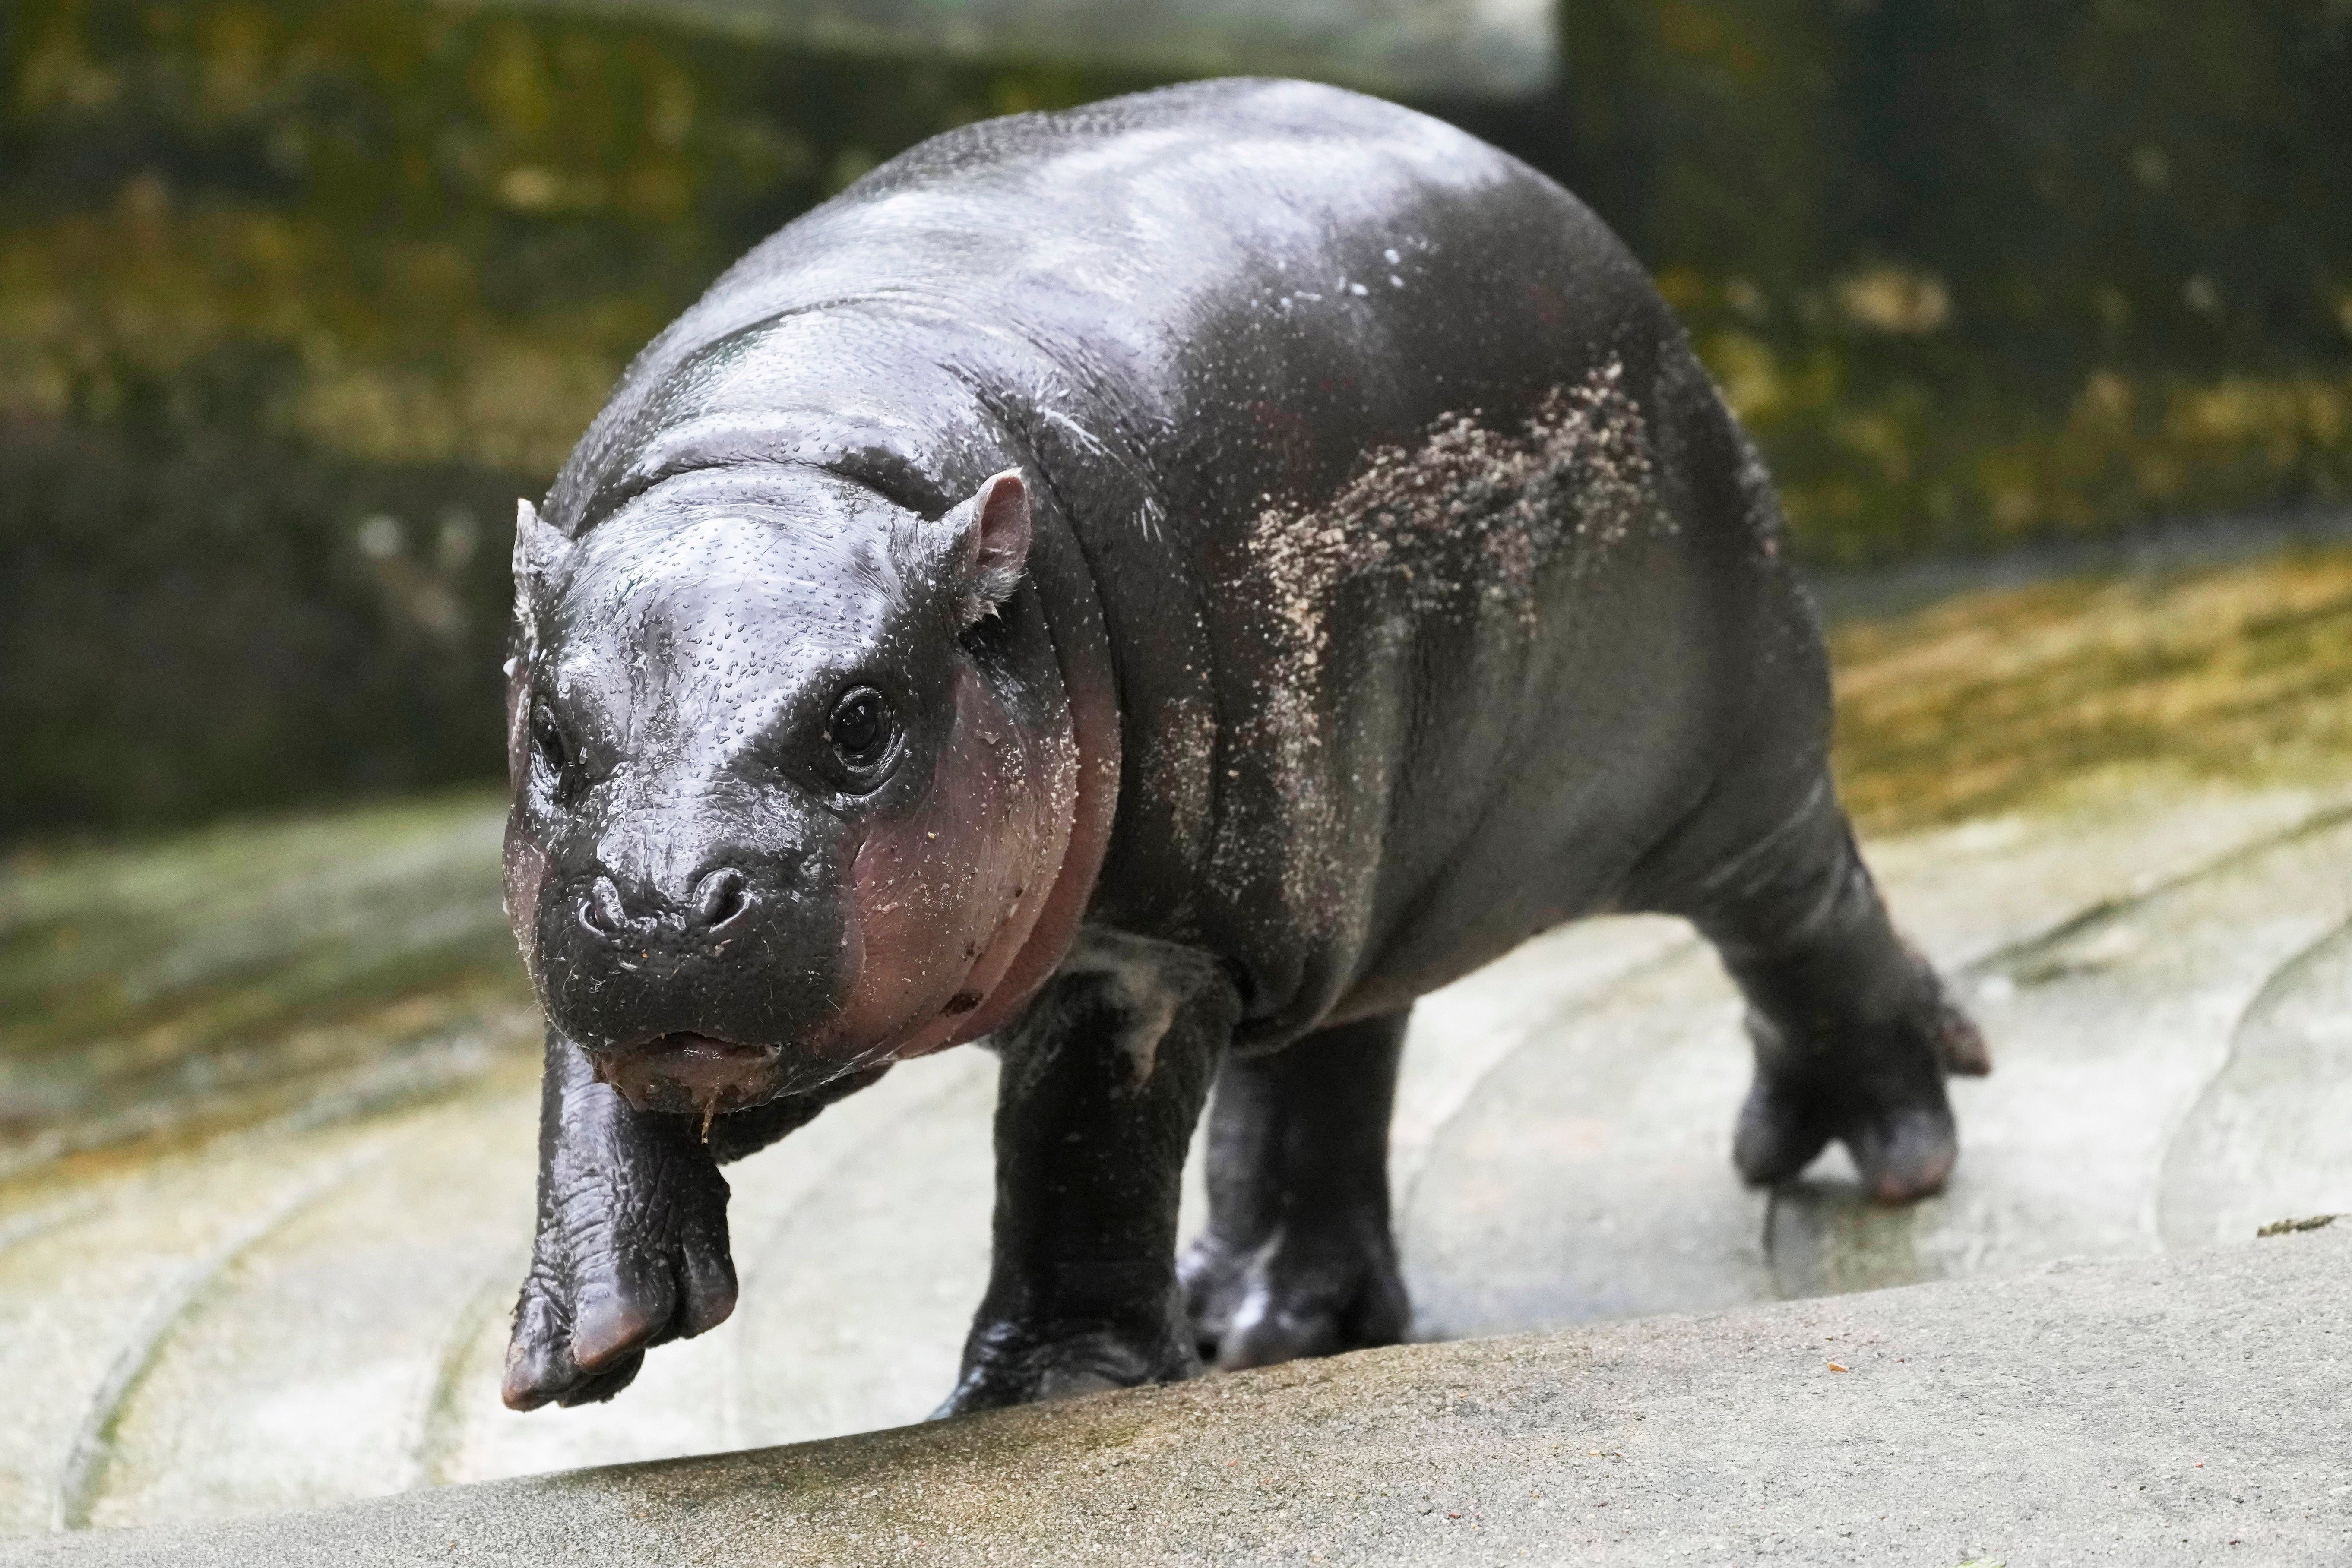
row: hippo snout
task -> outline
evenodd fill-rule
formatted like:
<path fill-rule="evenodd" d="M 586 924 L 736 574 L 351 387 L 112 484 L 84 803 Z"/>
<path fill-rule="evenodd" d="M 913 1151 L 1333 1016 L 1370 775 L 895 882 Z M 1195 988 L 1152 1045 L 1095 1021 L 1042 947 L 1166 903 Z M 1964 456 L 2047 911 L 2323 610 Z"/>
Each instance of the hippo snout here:
<path fill-rule="evenodd" d="M 793 847 L 757 852 L 739 844 L 700 852 L 677 846 L 674 870 L 610 851 L 578 853 L 572 874 L 549 878 L 532 932 L 549 1019 L 588 1054 L 599 1076 L 640 1109 L 705 1114 L 743 1109 L 835 1073 L 842 1064 L 833 1028 L 844 936 L 836 893 Z"/>
<path fill-rule="evenodd" d="M 576 911 L 579 921 L 592 938 L 619 947 L 652 942 L 694 943 L 719 936 L 748 913 L 753 901 L 746 873 L 730 866 L 713 870 L 701 878 L 681 906 L 666 919 L 661 914 L 634 912 L 612 875 L 599 875 L 591 883 Z"/>

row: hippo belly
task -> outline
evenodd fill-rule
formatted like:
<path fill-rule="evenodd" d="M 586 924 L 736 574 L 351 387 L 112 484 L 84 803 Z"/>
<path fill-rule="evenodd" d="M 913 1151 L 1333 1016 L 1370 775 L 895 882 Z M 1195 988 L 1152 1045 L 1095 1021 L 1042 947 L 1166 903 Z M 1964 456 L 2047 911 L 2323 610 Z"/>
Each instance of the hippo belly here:
<path fill-rule="evenodd" d="M 903 1058 L 982 1039 L 1004 1056 L 995 1266 L 949 1408 L 967 1409 L 1395 1340 L 1409 1322 L 1387 1220 L 1385 1126 L 1412 1000 L 1553 924 L 1606 907 L 1680 914 L 1714 941 L 1749 999 L 1758 1071 L 1732 1151 L 1747 1180 L 1781 1180 L 1839 1139 L 1886 1202 L 1940 1187 L 1956 1149 L 1943 1075 L 1985 1065 L 1975 1032 L 1891 927 L 1828 783 L 1826 669 L 1811 612 L 1782 562 L 1770 485 L 1640 267 L 1584 206 L 1527 165 L 1428 118 L 1329 88 L 1228 80 L 966 128 L 899 157 L 752 251 L 640 356 L 519 537 L 509 906 L 550 1019 L 539 1239 L 507 1373 L 511 1404 L 610 1398 L 653 1344 L 714 1326 L 734 1301 L 718 1163 L 758 1149 Z M 1178 1266 L 1173 1218 L 1183 1150 L 1213 1086 L 1210 1228 Z"/>

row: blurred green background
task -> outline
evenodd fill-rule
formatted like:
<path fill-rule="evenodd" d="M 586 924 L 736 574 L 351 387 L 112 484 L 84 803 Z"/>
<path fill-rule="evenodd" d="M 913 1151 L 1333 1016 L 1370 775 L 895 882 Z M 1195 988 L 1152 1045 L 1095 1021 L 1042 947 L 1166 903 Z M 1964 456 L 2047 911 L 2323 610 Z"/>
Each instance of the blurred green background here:
<path fill-rule="evenodd" d="M 1208 68 L 1180 56 L 1031 58 L 861 48 L 638 6 L 505 8 L 389 0 L 11 0 L 0 29 L 0 841 L 200 820 L 255 806 L 494 779 L 499 771 L 498 670 L 513 497 L 541 491 L 631 353 L 751 242 L 907 145 L 977 117 L 1082 101 Z M 2352 483 L 2352 0 L 1570 0 L 1542 89 L 1480 97 L 1474 84 L 1404 80 L 1392 89 L 1517 152 L 1582 193 L 1642 255 L 1773 464 L 1807 559 L 1850 566 L 2122 533 L 2167 517 L 2329 503 Z M 1325 73 L 1380 86 L 1377 68 Z"/>

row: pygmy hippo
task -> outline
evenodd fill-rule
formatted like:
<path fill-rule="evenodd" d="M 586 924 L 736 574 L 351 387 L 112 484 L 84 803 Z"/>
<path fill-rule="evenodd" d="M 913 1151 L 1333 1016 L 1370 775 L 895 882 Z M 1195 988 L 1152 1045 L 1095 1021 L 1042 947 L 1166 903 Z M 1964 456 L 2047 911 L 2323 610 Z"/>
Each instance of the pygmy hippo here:
<path fill-rule="evenodd" d="M 975 125 L 918 146 L 762 243 L 645 350 L 517 538 L 508 906 L 548 1020 L 537 1239 L 504 1377 L 512 1406 L 610 1398 L 656 1344 L 719 1324 L 736 1301 L 719 1165 L 767 1145 L 901 1060 L 981 1040 L 1002 1056 L 992 1271 L 946 1413 L 1397 1341 L 1410 1316 L 1390 1232 L 1384 1146 L 1412 1003 L 1548 927 L 1595 911 L 1671 912 L 1709 937 L 1746 995 L 1757 1071 L 1733 1139 L 1740 1176 L 1777 1183 L 1841 1140 L 1882 1202 L 1937 1191 L 1956 1157 L 1944 1075 L 1986 1070 L 1979 1036 L 1890 925 L 1826 774 L 1827 667 L 1766 475 L 1639 266 L 1585 206 L 1517 160 L 1421 114 L 1317 85 L 1229 79 Z M 1212 1086 L 1208 1229 L 1175 1258 L 1180 1166 Z"/>

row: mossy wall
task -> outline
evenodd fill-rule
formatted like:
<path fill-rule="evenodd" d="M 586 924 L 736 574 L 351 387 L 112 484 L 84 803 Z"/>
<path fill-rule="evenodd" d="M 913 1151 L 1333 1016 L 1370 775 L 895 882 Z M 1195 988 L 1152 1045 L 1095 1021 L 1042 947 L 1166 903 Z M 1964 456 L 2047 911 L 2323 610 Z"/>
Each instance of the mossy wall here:
<path fill-rule="evenodd" d="M 0 837 L 75 824 L 163 821 L 323 792 L 410 787 L 498 771 L 497 657 L 511 497 L 541 489 L 630 354 L 745 246 L 905 145 L 970 119 L 1148 86 L 1118 71 L 830 57 L 635 24 L 405 0 L 18 0 L 0 16 Z M 1431 105 L 1561 175 L 1619 227 L 1653 268 L 1780 475 L 1801 548 L 1814 560 L 1850 562 L 2126 527 L 2156 516 L 2342 497 L 2352 484 L 2352 3 L 2202 0 L 1570 0 L 1562 88 L 1529 103 Z"/>
<path fill-rule="evenodd" d="M 2352 3 L 2313 0 L 1570 0 L 1565 11 L 1568 87 L 1559 102 L 1503 121 L 1632 239 L 1770 459 L 1807 558 L 1843 564 L 2123 528 L 2149 518 L 2352 496 Z"/>
<path fill-rule="evenodd" d="M 0 119 L 0 838 L 77 825 L 163 822 L 295 799 L 495 777 L 501 767 L 499 674 L 514 497 L 541 493 L 631 354 L 744 247 L 909 143 L 992 113 L 1069 104 L 1146 84 L 1118 74 L 824 58 L 639 26 L 383 0 L 274 4 L 21 0 L 5 13 L 5 119 Z"/>

